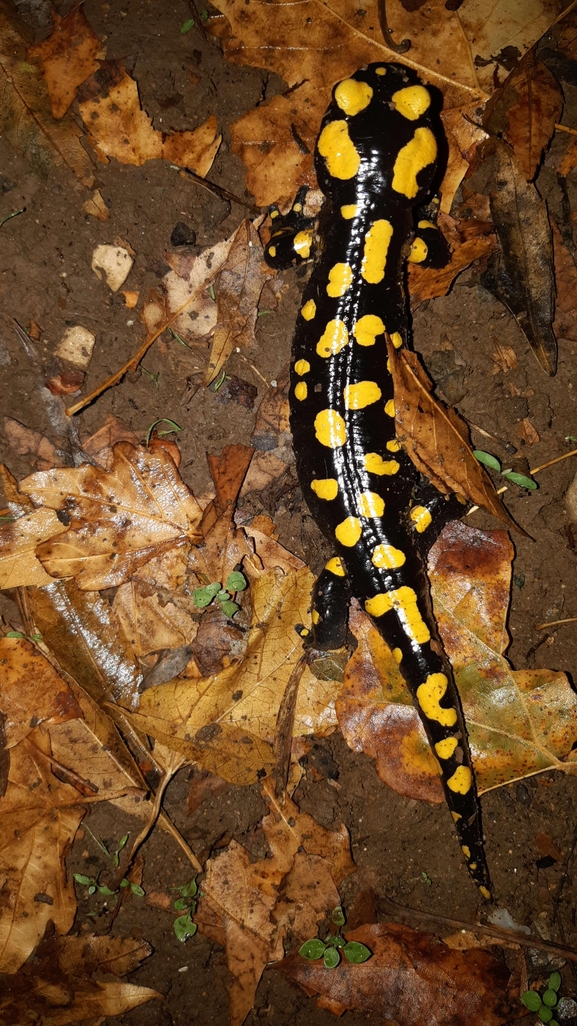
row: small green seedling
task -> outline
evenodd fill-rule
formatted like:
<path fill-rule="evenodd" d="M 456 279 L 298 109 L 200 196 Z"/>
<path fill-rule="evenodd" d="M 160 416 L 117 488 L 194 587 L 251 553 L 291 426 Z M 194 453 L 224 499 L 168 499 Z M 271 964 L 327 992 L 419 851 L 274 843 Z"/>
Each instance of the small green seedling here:
<path fill-rule="evenodd" d="M 109 897 L 118 894 L 119 890 L 128 887 L 135 896 L 142 897 L 146 894 L 144 890 L 140 885 L 129 881 L 126 877 L 121 880 L 118 891 L 111 890 L 106 884 L 99 884 L 100 873 L 95 877 L 91 877 L 78 873 L 73 873 L 74 880 L 87 888 L 87 893 L 90 897 L 97 891 L 104 896 Z M 89 831 L 100 849 L 116 868 L 119 866 L 120 858 L 120 854 L 128 842 L 129 834 L 125 834 L 120 840 L 117 849 L 112 852 L 89 830 Z"/>
<path fill-rule="evenodd" d="M 36 633 L 31 635 L 27 635 L 20 631 L 9 631 L 4 636 L 8 638 L 23 640 L 27 640 L 33 643 L 38 642 L 42 640 L 42 633 Z"/>
<path fill-rule="evenodd" d="M 322 958 L 326 968 L 333 969 L 339 965 L 342 952 L 347 960 L 354 964 L 359 964 L 368 960 L 372 954 L 369 948 L 357 941 L 347 942 L 340 932 L 346 921 L 342 907 L 338 906 L 331 912 L 331 923 L 337 927 L 337 932 L 332 934 L 324 941 L 317 937 L 306 941 L 299 949 L 299 954 L 304 958 L 310 960 L 317 960 Z"/>
<path fill-rule="evenodd" d="M 421 876 L 422 879 L 425 884 L 429 886 L 432 886 L 432 881 L 431 879 L 425 871 L 422 871 Z"/>
<path fill-rule="evenodd" d="M 180 34 L 186 34 L 194 27 L 195 23 L 194 18 L 189 18 L 182 25 L 180 30 Z"/>
<path fill-rule="evenodd" d="M 208 606 L 214 601 L 218 602 L 224 615 L 229 619 L 233 617 L 240 607 L 233 599 L 233 596 L 245 589 L 248 582 L 242 573 L 234 570 L 229 576 L 224 587 L 218 582 L 213 582 L 195 589 L 193 593 L 193 601 L 200 609 Z"/>
<path fill-rule="evenodd" d="M 188 345 L 172 327 L 169 327 L 168 330 L 169 334 L 179 343 L 185 348 L 189 350 L 193 348 Z"/>
<path fill-rule="evenodd" d="M 558 1022 L 553 1018 L 553 1009 L 557 1006 L 559 999 L 558 992 L 561 985 L 561 976 L 559 972 L 553 972 L 549 978 L 547 987 L 541 995 L 536 991 L 528 991 L 521 995 L 520 999 L 524 1006 L 532 1012 L 537 1012 L 540 1022 L 549 1026 L 559 1026 Z"/>
<path fill-rule="evenodd" d="M 534 490 L 538 488 L 537 484 L 533 479 L 521 474 L 519 474 L 509 469 L 504 471 L 499 460 L 491 454 L 481 450 L 474 450 L 473 454 L 479 463 L 498 473 L 507 480 L 519 486 L 529 490 Z"/>
<path fill-rule="evenodd" d="M 150 378 L 153 383 L 155 388 L 157 389 L 159 388 L 159 384 L 160 370 L 155 374 L 149 371 L 142 365 L 141 368 L 144 373 Z"/>
<path fill-rule="evenodd" d="M 154 430 L 160 423 L 166 423 L 170 426 L 168 430 L 158 431 L 157 434 L 160 438 L 168 435 L 172 433 L 179 433 L 182 429 L 177 423 L 170 419 L 166 418 L 161 418 L 150 425 L 146 435 L 146 446 L 149 446 L 151 437 Z"/>
<path fill-rule="evenodd" d="M 196 897 L 198 890 L 195 876 L 188 883 L 179 887 L 172 889 L 178 892 L 180 896 L 174 903 L 174 909 L 184 914 L 182 914 L 174 920 L 173 927 L 177 939 L 184 943 L 189 937 L 193 937 L 197 931 L 197 924 L 194 923 L 193 918 L 197 907 Z"/>
<path fill-rule="evenodd" d="M 209 386 L 209 390 L 215 393 L 221 388 L 227 378 L 226 372 L 223 367 L 218 376 L 211 382 Z"/>

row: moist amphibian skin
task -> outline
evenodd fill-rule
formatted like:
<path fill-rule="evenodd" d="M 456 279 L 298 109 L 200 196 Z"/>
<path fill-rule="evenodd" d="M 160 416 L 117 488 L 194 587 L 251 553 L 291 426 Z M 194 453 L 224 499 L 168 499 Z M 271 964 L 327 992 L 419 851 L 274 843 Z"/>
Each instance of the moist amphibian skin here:
<path fill-rule="evenodd" d="M 409 343 L 407 301 L 402 277 L 406 260 L 439 264 L 443 245 L 434 224 L 434 202 L 425 207 L 438 178 L 439 152 L 445 142 L 432 92 L 404 65 L 375 63 L 365 67 L 337 85 L 321 126 L 315 153 L 316 174 L 325 199 L 320 216 L 314 266 L 297 319 L 293 347 L 290 388 L 291 422 L 299 481 L 313 516 L 335 550 L 315 586 L 312 645 L 322 649 L 338 647 L 344 640 L 348 595 L 353 594 L 362 604 L 390 648 L 410 690 L 440 768 L 446 798 L 470 874 L 484 899 L 491 898 L 476 788 L 464 722 L 450 665 L 443 651 L 432 612 L 426 568 L 426 553 L 444 525 L 464 512 L 456 498 L 447 499 L 420 475 L 396 439 L 393 385 L 387 362 L 385 331 L 397 349 Z M 285 220 L 273 209 L 273 233 L 265 256 L 274 267 L 285 263 L 289 237 L 299 259 L 308 259 L 313 229 L 302 219 L 303 189 Z"/>

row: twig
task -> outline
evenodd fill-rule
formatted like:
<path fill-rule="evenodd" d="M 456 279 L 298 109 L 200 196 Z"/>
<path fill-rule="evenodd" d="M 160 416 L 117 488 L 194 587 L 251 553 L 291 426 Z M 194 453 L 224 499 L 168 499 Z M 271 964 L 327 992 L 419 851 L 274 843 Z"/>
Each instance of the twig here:
<path fill-rule="evenodd" d="M 572 135 L 577 136 L 577 130 L 561 124 L 555 123 L 554 127 L 556 131 L 561 131 Z"/>
<path fill-rule="evenodd" d="M 195 183 L 221 198 L 238 204 L 249 210 L 254 214 L 258 216 L 262 213 L 261 209 L 253 204 L 239 197 L 220 186 L 198 175 L 186 168 L 184 168 L 179 171 L 181 177 L 192 179 Z"/>
<path fill-rule="evenodd" d="M 568 623 L 577 622 L 577 617 L 572 617 L 570 618 L 562 619 L 542 624 L 536 625 L 535 630 L 540 630 L 549 628 Z"/>
<path fill-rule="evenodd" d="M 282 698 L 277 716 L 273 748 L 275 759 L 274 779 L 275 783 L 275 797 L 281 802 L 285 796 L 290 766 L 290 759 L 296 702 L 298 693 L 298 688 L 304 671 L 307 655 L 303 653 L 293 669 L 290 676 Z"/>
<path fill-rule="evenodd" d="M 543 464 L 536 468 L 529 471 L 530 474 L 533 475 L 551 466 L 568 458 L 577 454 L 577 448 L 567 453 L 561 455 Z"/>

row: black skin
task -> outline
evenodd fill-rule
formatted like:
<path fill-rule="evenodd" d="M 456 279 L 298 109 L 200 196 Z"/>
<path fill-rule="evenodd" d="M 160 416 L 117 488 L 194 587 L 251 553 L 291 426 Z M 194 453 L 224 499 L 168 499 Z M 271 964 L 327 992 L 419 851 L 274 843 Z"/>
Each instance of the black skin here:
<path fill-rule="evenodd" d="M 449 251 L 435 227 L 413 228 L 422 219 L 435 223 L 437 205 L 433 197 L 442 169 L 445 143 L 434 90 L 425 91 L 414 72 L 400 64 L 372 64 L 356 72 L 343 90 L 371 97 L 360 110 L 349 113 L 339 85 L 323 119 L 315 153 L 317 177 L 325 199 L 320 217 L 314 267 L 302 300 L 294 337 L 290 388 L 291 422 L 299 481 L 313 517 L 333 547 L 347 576 L 325 568 L 315 588 L 312 647 L 333 649 L 346 642 L 346 611 L 350 592 L 364 605 L 396 657 L 440 766 L 445 793 L 470 874 L 485 899 L 491 898 L 479 807 L 465 725 L 451 668 L 440 641 L 432 609 L 426 566 L 427 552 L 445 524 L 465 511 L 455 497 L 443 497 L 419 472 L 396 441 L 392 379 L 387 367 L 385 330 L 397 346 L 411 344 L 404 274 L 411 241 L 417 233 L 430 248 L 429 264 L 440 267 Z M 367 234 L 375 231 L 375 221 L 390 234 L 382 248 L 387 255 L 380 281 L 367 278 Z M 404 114 L 398 95 L 413 86 L 425 101 L 415 116 Z M 358 169 L 351 174 L 332 157 L 350 144 L 358 156 Z M 409 155 L 414 185 L 398 183 L 399 151 Z M 345 264 L 350 280 L 331 293 L 330 283 Z M 286 222 L 292 231 L 302 230 L 301 214 L 292 210 Z M 288 232 L 272 238 L 288 251 Z M 345 135 L 331 148 L 334 126 Z M 284 225 L 276 216 L 272 227 L 277 234 Z M 373 326 L 372 334 L 361 331 L 360 322 Z M 362 391 L 351 399 L 350 386 Z"/>

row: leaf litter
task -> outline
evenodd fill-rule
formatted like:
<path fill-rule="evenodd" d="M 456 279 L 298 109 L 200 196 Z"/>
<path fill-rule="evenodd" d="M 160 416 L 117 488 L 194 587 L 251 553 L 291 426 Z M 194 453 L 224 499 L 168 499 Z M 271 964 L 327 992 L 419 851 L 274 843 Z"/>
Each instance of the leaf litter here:
<path fill-rule="evenodd" d="M 55 804 L 62 827 L 48 859 L 34 828 L 26 826 L 23 845 L 11 841 L 10 860 L 17 849 L 23 888 L 4 929 L 6 963 L 14 973 L 39 941 L 37 956 L 43 966 L 46 951 L 66 979 L 79 955 L 74 937 L 41 940 L 47 917 L 26 923 L 37 877 L 26 878 L 31 851 L 56 906 L 45 905 L 60 934 L 69 930 L 76 902 L 63 873 L 62 858 L 88 801 L 136 802 L 159 809 L 162 786 L 148 802 L 138 761 L 147 761 L 147 735 L 157 737 L 156 757 L 165 785 L 178 766 L 191 760 L 243 785 L 274 769 L 273 739 L 285 687 L 301 650 L 294 622 L 308 623 L 309 571 L 266 533 L 236 528 L 232 515 L 240 481 L 229 488 L 216 468 L 217 503 L 203 509 L 184 486 L 170 457 L 122 443 L 107 457 L 104 472 L 91 467 L 49 469 L 24 481 L 12 532 L 2 538 L 7 586 L 27 586 L 62 578 L 37 591 L 31 605 L 31 625 L 41 621 L 43 642 L 26 657 L 42 662 L 41 680 L 50 675 L 43 649 L 63 672 L 56 680 L 56 704 L 44 709 L 42 722 L 14 740 L 18 717 L 9 723 L 11 769 L 6 796 L 13 816 L 28 815 L 28 806 L 18 804 L 23 787 L 34 793 L 32 824 Z M 272 856 L 255 862 L 237 841 L 209 861 L 198 923 L 225 944 L 236 979 L 231 992 L 234 1022 L 243 1022 L 265 962 L 282 954 L 282 936 L 305 939 L 315 932 L 324 912 L 338 902 L 338 884 L 353 869 L 346 832 L 330 833 L 301 812 L 289 797 L 275 799 L 266 778 L 263 787 L 272 810 L 262 823 Z M 484 764 L 478 746 L 478 772 L 492 787 L 554 765 L 569 772 L 572 768 L 568 745 L 573 698 L 563 675 L 502 669 L 517 705 L 508 731 L 495 731 L 488 692 L 475 727 L 487 733 Z M 181 646 L 207 614 L 192 610 L 182 583 L 189 574 L 226 581 L 225 570 L 241 563 L 250 583 L 246 598 L 245 642 L 217 657 L 222 664 L 206 677 L 192 655 L 180 677 L 144 690 L 135 712 L 142 677 L 137 660 Z M 248 244 L 238 236 L 230 288 L 222 278 L 222 299 L 205 378 L 215 377 L 235 343 L 252 339 L 251 305 L 257 306 L 259 290 Z M 478 594 L 487 583 L 478 565 L 474 584 L 445 615 L 445 645 L 453 632 L 457 651 L 489 652 L 480 674 L 489 678 L 504 664 L 506 597 L 501 586 L 499 611 L 490 613 L 486 636 L 478 637 Z M 100 158 L 128 156 L 136 164 L 149 155 L 172 158 L 140 107 L 135 83 L 118 64 L 105 68 L 122 111 L 140 121 L 144 141 L 133 138 L 129 150 L 94 134 L 92 139 Z M 295 719 L 295 734 L 330 731 L 335 723 L 335 685 L 325 687 L 306 669 Z M 95 1015 L 112 1015 L 156 995 L 123 983 L 115 993 L 107 983 L 73 980 L 72 993 L 89 995 Z M 279 172 L 288 167 L 287 186 L 307 165 L 280 151 L 272 167 L 263 161 L 252 171 L 255 194 L 279 200 Z M 467 251 L 467 226 L 460 227 L 452 275 L 495 245 L 481 227 L 469 236 L 474 246 Z M 386 978 L 382 973 L 379 928 L 362 927 L 364 940 L 373 948 L 377 984 L 386 1006 L 366 1003 L 360 1006 L 393 1015 Z M 66 93 L 49 48 L 39 54 L 56 114 L 66 118 Z M 468 64 L 468 74 L 451 87 L 452 109 L 490 89 L 488 76 L 477 77 Z M 406 766 L 434 784 L 435 770 L 418 741 L 401 736 Z M 460 136 L 447 193 L 452 195 L 467 166 L 465 137 Z M 484 1022 L 503 1022 L 506 979 L 494 977 L 494 1005 Z M 87 117 L 105 109 L 97 76 L 82 98 Z M 17 1017 L 25 989 L 44 991 L 45 981 L 31 983 L 25 967 L 14 979 Z M 281 96 L 266 127 L 270 139 L 279 140 L 287 117 Z M 354 21 L 345 31 L 363 50 L 362 59 L 349 52 L 350 69 L 367 60 L 367 39 Z M 552 690 L 561 722 L 553 728 L 540 713 L 544 693 Z M 324 1007 L 351 1007 L 350 988 L 334 985 Z M 117 721 L 142 747 L 135 759 L 110 715 L 114 704 L 121 703 Z M 226 304 L 227 292 L 237 293 L 239 280 L 247 282 L 246 311 Z M 318 121 L 314 105 L 297 134 L 313 143 Z M 84 658 L 70 661 L 63 638 L 72 629 Z M 252 888 L 255 904 L 239 902 L 235 889 L 242 879 Z M 478 544 L 458 538 L 458 552 L 465 564 Z M 21 69 L 3 57 L 1 68 L 12 85 Z M 313 78 L 310 87 L 320 112 L 327 91 Z M 416 935 L 407 944 L 409 951 L 436 943 Z M 323 66 L 329 85 L 348 71 Z M 470 959 L 465 969 L 454 970 L 454 980 L 473 979 Z M 488 579 L 491 588 L 508 573 L 500 565 Z M 84 970 L 106 966 L 106 960 L 84 958 Z M 251 249 L 257 243 L 248 221 L 242 229 Z M 432 282 L 421 287 L 421 299 L 440 292 Z M 394 689 L 394 676 L 386 671 L 387 707 Z M 112 606 L 97 592 L 118 587 Z M 509 130 L 508 140 L 513 148 L 527 144 Z M 174 311 L 157 324 L 157 336 L 174 317 Z M 419 28 L 410 27 L 418 60 Z M 461 688 L 466 689 L 469 663 L 463 664 Z M 227 45 L 231 59 L 243 59 L 241 52 Z M 119 134 L 113 109 L 110 135 Z M 360 633 L 358 652 L 370 644 Z M 519 27 L 523 48 L 532 43 Z M 79 22 L 80 39 L 91 33 Z M 442 28 L 455 38 L 448 18 Z M 63 1016 L 77 1012 L 76 999 Z M 249 33 L 262 31 L 254 18 Z M 542 130 L 542 150 L 551 132 Z M 95 44 L 87 43 L 89 65 Z M 374 59 L 387 59 L 383 46 Z M 144 599 L 155 609 L 144 614 Z M 122 972 L 135 968 L 128 958 Z M 441 572 L 440 589 L 449 584 Z M 98 632 L 100 645 L 89 646 Z M 259 117 L 270 117 L 262 104 Z M 317 876 L 323 862 L 323 885 Z"/>

